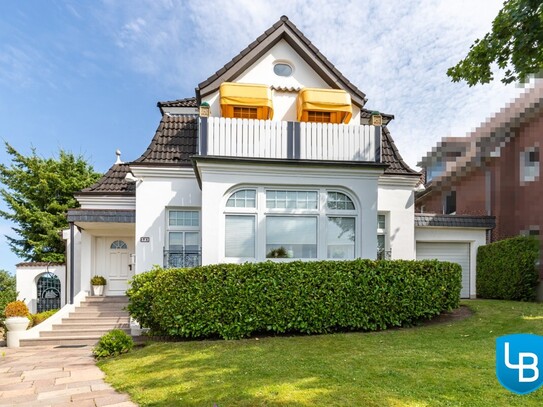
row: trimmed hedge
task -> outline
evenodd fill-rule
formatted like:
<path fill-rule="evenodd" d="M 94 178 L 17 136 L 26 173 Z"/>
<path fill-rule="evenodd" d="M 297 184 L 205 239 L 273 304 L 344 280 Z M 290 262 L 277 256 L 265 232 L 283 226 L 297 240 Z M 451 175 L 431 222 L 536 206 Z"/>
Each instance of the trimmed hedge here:
<path fill-rule="evenodd" d="M 482 298 L 524 301 L 536 301 L 536 287 L 539 280 L 539 271 L 535 265 L 539 257 L 539 241 L 533 237 L 519 236 L 479 247 L 477 257 L 477 295 Z"/>
<path fill-rule="evenodd" d="M 387 261 L 355 260 L 354 261 L 280 262 L 210 265 L 189 269 L 155 269 L 150 272 L 136 275 L 127 293 L 130 300 L 128 309 L 132 316 L 155 334 L 187 338 L 221 337 L 225 339 L 243 338 L 255 333 L 324 333 L 339 330 L 376 330 L 394 326 L 408 325 L 420 319 L 426 319 L 459 306 L 461 283 L 461 268 L 457 264 L 434 261 Z"/>

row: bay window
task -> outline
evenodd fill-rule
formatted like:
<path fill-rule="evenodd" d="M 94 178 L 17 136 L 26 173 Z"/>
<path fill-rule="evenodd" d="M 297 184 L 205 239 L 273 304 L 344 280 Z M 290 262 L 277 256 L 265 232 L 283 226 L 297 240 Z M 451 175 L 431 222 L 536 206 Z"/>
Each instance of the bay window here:
<path fill-rule="evenodd" d="M 360 217 L 354 202 L 346 193 L 324 188 L 306 189 L 253 187 L 237 190 L 225 197 L 226 201 L 224 209 L 225 223 L 225 257 L 240 260 L 259 260 L 284 258 L 297 259 L 353 259 L 360 255 L 358 239 Z"/>

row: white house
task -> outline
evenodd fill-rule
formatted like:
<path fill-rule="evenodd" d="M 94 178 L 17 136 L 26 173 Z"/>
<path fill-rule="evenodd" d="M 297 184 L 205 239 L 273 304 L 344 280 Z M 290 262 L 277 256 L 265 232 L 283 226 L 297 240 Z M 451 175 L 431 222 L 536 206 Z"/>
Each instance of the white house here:
<path fill-rule="evenodd" d="M 285 16 L 213 75 L 199 84 L 194 97 L 158 103 L 163 117 L 146 151 L 136 160 L 124 163 L 119 159 L 97 183 L 75 195 L 82 207 L 68 211 L 70 230 L 65 232 L 68 248 L 68 289 L 72 302 L 75 294 L 90 290 L 90 276 L 103 274 L 108 280 L 106 295 L 123 295 L 133 274 L 148 271 L 154 266 L 187 266 L 228 262 L 371 258 L 416 259 L 414 190 L 421 176 L 403 161 L 387 126 L 394 116 L 375 113 L 366 108 L 367 96 L 340 73 Z M 459 238 L 444 238 L 443 221 L 437 218 L 431 222 L 422 220 L 417 223 L 422 240 L 454 242 Z M 477 236 L 458 240 L 470 244 L 468 256 L 483 241 L 488 224 L 468 224 Z M 474 296 L 474 282 L 463 295 Z M 473 272 L 470 268 L 466 273 L 469 282 Z"/>

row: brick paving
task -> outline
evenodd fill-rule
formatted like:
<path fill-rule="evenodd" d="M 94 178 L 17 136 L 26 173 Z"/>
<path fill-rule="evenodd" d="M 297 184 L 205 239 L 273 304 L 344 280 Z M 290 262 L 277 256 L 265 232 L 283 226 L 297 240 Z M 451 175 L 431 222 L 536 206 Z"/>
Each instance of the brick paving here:
<path fill-rule="evenodd" d="M 52 346 L 40 346 L 38 347 L 24 347 L 15 349 L 0 348 L 0 406 L 25 406 L 46 407 L 50 406 L 105 407 L 137 407 L 126 394 L 122 394 L 116 391 L 108 384 L 103 381 L 104 374 L 95 364 L 91 352 L 92 346 L 87 346 L 80 348 L 56 348 Z"/>

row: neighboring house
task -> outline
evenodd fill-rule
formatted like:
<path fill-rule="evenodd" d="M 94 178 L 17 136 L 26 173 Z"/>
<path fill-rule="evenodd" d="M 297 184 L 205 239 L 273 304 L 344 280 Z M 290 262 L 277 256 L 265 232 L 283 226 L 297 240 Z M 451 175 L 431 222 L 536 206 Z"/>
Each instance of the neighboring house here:
<path fill-rule="evenodd" d="M 527 235 L 539 235 L 543 225 L 543 208 L 540 203 L 543 192 L 543 182 L 540 175 L 540 154 L 543 130 L 543 81 L 537 79 L 535 84 L 514 101 L 503 108 L 466 137 L 445 138 L 418 163 L 423 167 L 426 189 L 416 195 L 416 211 L 422 213 L 431 213 L 465 215 L 486 215 L 495 217 L 496 226 L 488 238 L 493 241 L 522 234 Z"/>
<path fill-rule="evenodd" d="M 103 274 L 108 280 L 106 295 L 124 294 L 132 275 L 150 270 L 154 265 L 179 267 L 228 262 L 371 258 L 416 259 L 416 232 L 422 244 L 435 241 L 468 241 L 464 255 L 464 297 L 474 296 L 474 251 L 484 241 L 489 222 L 478 218 L 451 224 L 448 218 L 415 218 L 414 190 L 421 177 L 402 160 L 387 126 L 394 116 L 385 114 L 377 115 L 366 108 L 366 95 L 341 74 L 285 16 L 213 75 L 199 84 L 193 97 L 158 104 L 163 117 L 146 151 L 134 161 L 124 163 L 119 159 L 97 183 L 75 195 L 82 207 L 68 211 L 70 230 L 63 233 L 68 245 L 68 290 L 71 299 L 78 293 L 90 290 L 90 276 Z M 466 240 L 463 230 L 472 235 Z"/>

